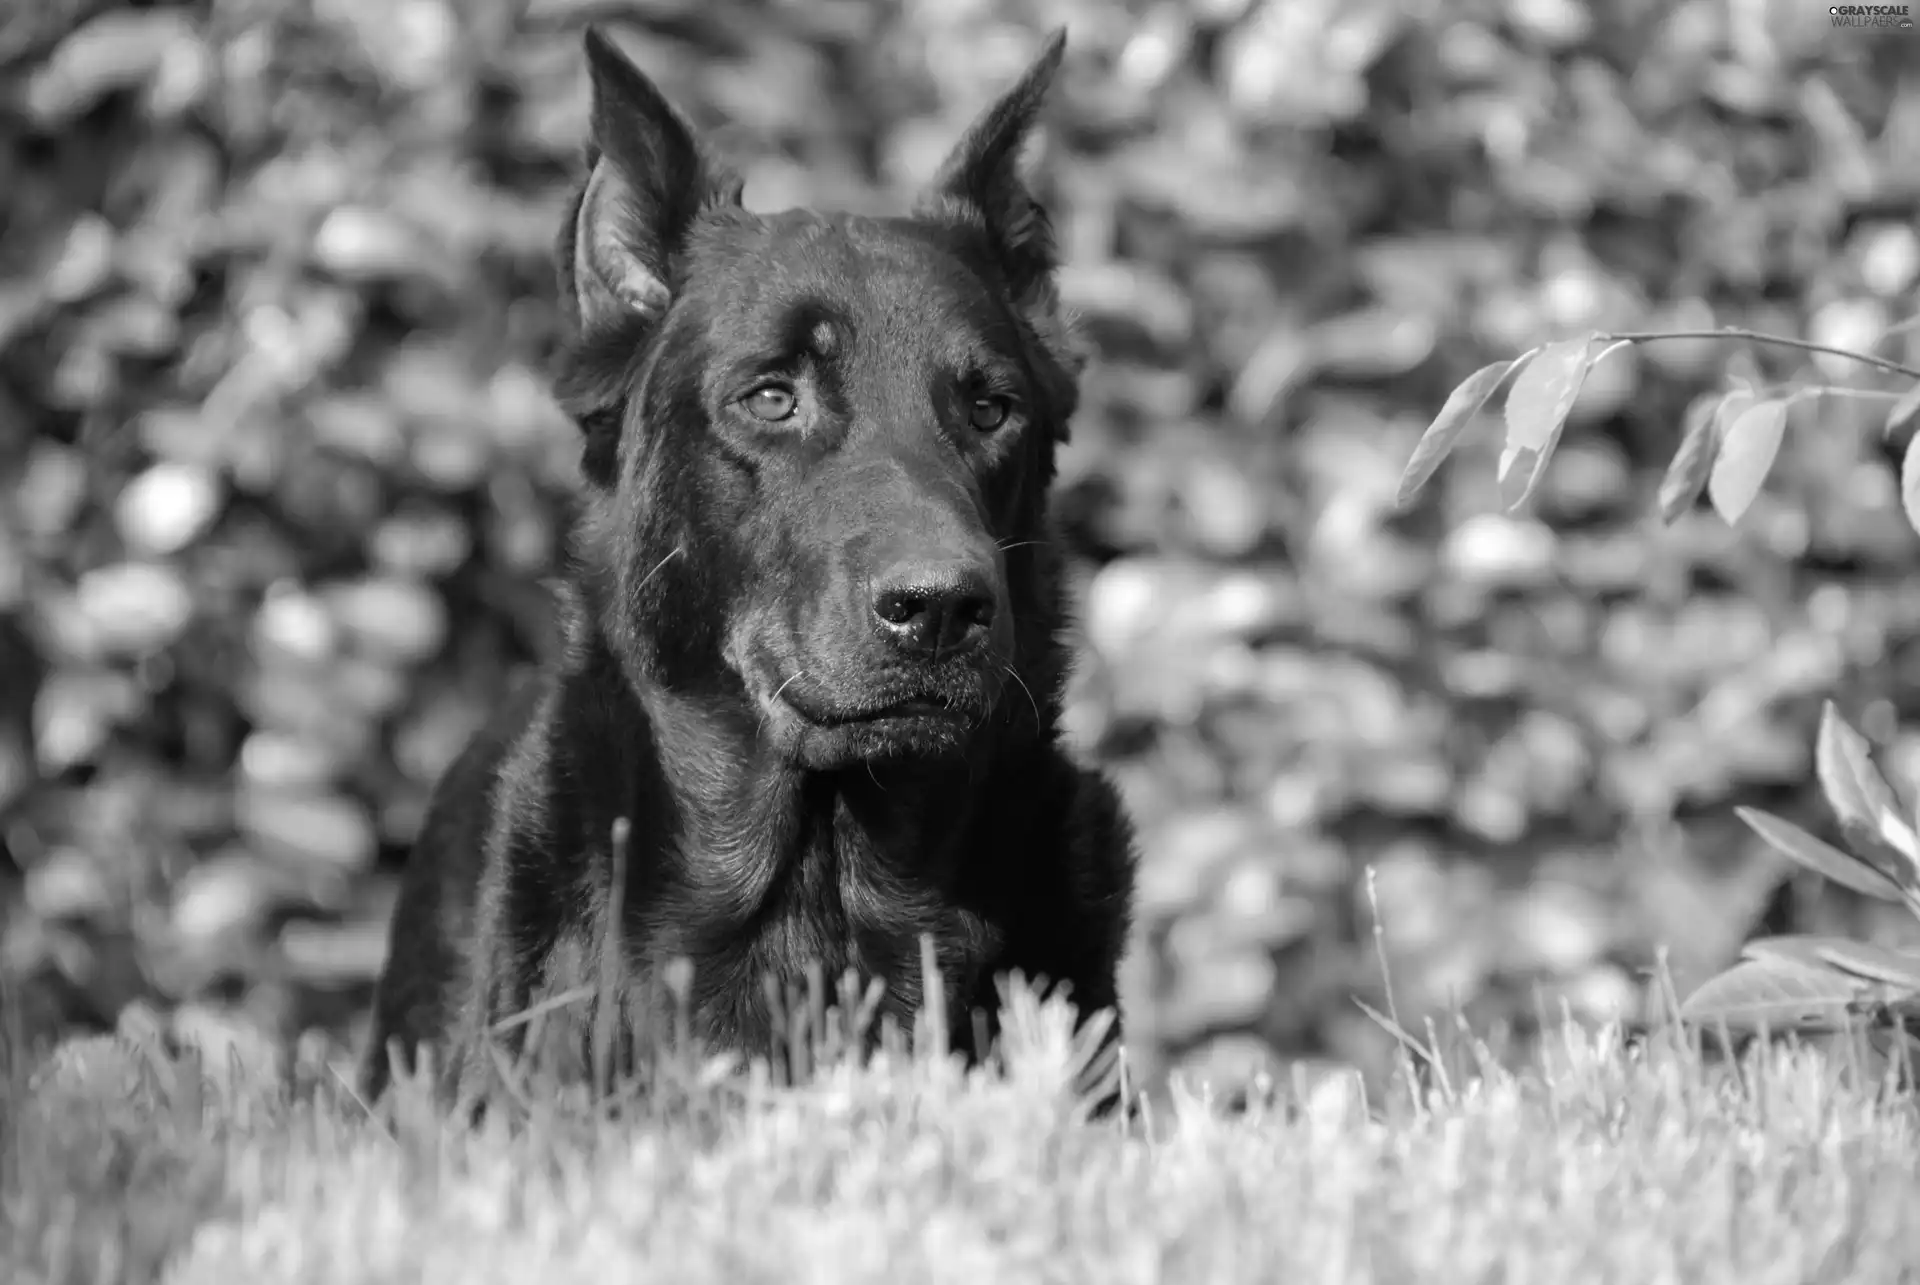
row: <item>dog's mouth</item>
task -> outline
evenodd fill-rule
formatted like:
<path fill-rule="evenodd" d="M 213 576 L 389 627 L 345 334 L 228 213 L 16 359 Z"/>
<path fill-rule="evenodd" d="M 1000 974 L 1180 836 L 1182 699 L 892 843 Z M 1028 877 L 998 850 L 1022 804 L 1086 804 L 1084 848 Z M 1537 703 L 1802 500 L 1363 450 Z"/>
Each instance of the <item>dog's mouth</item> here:
<path fill-rule="evenodd" d="M 951 665 L 904 671 L 833 672 L 822 666 L 820 679 L 807 667 L 773 663 L 779 658 L 763 654 L 742 674 L 760 717 L 759 732 L 770 744 L 806 768 L 829 770 L 882 761 L 935 761 L 964 756 L 989 729 L 1003 688 L 995 675 L 986 669 Z"/>
<path fill-rule="evenodd" d="M 841 727 L 871 725 L 894 721 L 964 721 L 970 713 L 945 696 L 934 693 L 924 693 L 891 700 L 850 705 L 831 705 L 810 700 L 806 694 L 789 691 L 781 698 L 808 722 L 820 727 Z"/>

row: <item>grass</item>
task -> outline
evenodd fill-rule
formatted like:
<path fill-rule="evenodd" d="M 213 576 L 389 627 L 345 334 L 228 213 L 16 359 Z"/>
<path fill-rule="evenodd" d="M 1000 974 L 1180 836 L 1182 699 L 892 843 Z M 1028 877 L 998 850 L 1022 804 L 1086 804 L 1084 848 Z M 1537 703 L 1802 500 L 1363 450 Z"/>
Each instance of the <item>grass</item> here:
<path fill-rule="evenodd" d="M 1355 1082 L 1333 1078 L 1232 1118 L 1179 1091 L 1137 1129 L 1084 1120 L 1071 1089 L 1083 1058 L 1065 1009 L 1023 991 L 1012 1014 L 1003 1076 L 963 1075 L 951 1062 L 890 1050 L 865 1067 L 840 1058 L 799 1089 L 685 1063 L 673 1090 L 620 1120 L 598 1118 L 544 1090 L 475 1131 L 454 1128 L 411 1083 L 376 1120 L 334 1079 L 292 1091 L 233 1066 L 211 1078 L 133 1038 L 74 1046 L 31 1085 L 16 1067 L 1 1117 L 0 1280 L 34 1282 L 505 1282 L 1214 1282 L 1865 1282 L 1920 1279 L 1920 1149 L 1912 1107 L 1862 1084 L 1849 1059 L 1806 1048 L 1761 1050 L 1735 1066 L 1710 1067 L 1680 1040 L 1628 1047 L 1616 1031 L 1565 1027 L 1530 1065 L 1451 1073 L 1445 1087 L 1369 1105 Z"/>

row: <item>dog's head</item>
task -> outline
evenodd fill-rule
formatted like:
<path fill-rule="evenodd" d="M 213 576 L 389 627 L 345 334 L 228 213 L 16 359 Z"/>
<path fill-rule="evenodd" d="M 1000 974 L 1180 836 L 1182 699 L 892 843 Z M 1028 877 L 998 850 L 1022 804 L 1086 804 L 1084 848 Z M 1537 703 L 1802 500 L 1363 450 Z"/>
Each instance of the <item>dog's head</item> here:
<path fill-rule="evenodd" d="M 558 244 L 561 292 L 573 333 L 562 359 L 557 391 L 586 434 L 582 467 L 590 488 L 578 546 L 600 624 L 631 680 L 737 711 L 802 765 L 827 769 L 887 757 L 939 757 L 961 753 L 980 729 L 1005 716 L 1050 721 L 1057 698 L 1058 583 L 1044 521 L 1056 449 L 1074 407 L 1076 366 L 1054 288 L 1056 258 L 1049 221 L 1018 174 L 1018 155 L 1061 59 L 1065 33 L 1057 31 L 1025 74 L 967 130 L 910 217 L 879 219 L 797 210 L 760 215 L 742 207 L 740 181 L 706 151 L 656 87 L 601 34 L 585 40 L 593 87 L 589 173 Z"/>

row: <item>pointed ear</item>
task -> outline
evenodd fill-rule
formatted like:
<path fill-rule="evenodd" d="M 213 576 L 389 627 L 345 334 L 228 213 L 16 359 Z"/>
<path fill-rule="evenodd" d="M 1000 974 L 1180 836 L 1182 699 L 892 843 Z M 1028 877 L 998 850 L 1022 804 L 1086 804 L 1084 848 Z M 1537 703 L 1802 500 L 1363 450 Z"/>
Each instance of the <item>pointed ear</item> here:
<path fill-rule="evenodd" d="M 653 82 L 597 28 L 588 28 L 584 40 L 592 87 L 588 178 L 556 244 L 561 295 L 576 335 L 626 318 L 656 322 L 672 299 L 672 264 L 694 220 L 706 209 L 740 204 L 741 180 L 705 154 L 689 126 Z"/>
<path fill-rule="evenodd" d="M 1058 263 L 1050 220 L 1030 192 L 1020 172 L 1020 153 L 1032 130 L 1064 55 L 1065 27 L 1055 29 L 1019 80 L 975 120 L 940 168 L 921 210 L 928 215 L 960 219 L 986 232 L 1016 300 L 1024 305 L 1053 306 L 1053 273 Z"/>

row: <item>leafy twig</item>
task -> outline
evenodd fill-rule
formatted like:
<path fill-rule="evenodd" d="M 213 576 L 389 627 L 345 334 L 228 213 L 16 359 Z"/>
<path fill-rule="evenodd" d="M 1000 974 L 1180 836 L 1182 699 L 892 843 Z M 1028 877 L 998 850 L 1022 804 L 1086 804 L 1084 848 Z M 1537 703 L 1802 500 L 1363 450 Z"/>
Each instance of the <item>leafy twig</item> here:
<path fill-rule="evenodd" d="M 1740 385 L 1723 393 L 1712 406 L 1689 411 L 1681 443 L 1661 485 L 1658 508 L 1667 523 L 1693 507 L 1704 491 L 1726 523 L 1735 524 L 1758 496 L 1783 441 L 1789 411 L 1800 402 L 1825 395 L 1892 400 L 1881 430 L 1888 436 L 1920 414 L 1920 369 L 1865 352 L 1734 327 L 1720 329 L 1649 332 L 1589 332 L 1533 348 L 1512 361 L 1492 363 L 1473 372 L 1454 389 L 1409 456 L 1396 492 L 1397 506 L 1407 508 L 1501 384 L 1511 381 L 1503 408 L 1506 432 L 1497 472 L 1509 511 L 1520 509 L 1537 491 L 1589 372 L 1608 356 L 1629 345 L 1665 340 L 1736 340 L 1840 357 L 1914 381 L 1905 391 L 1809 385 L 1767 395 Z M 1920 530 L 1920 435 L 1915 435 L 1902 470 L 1902 501 L 1910 523 Z"/>

